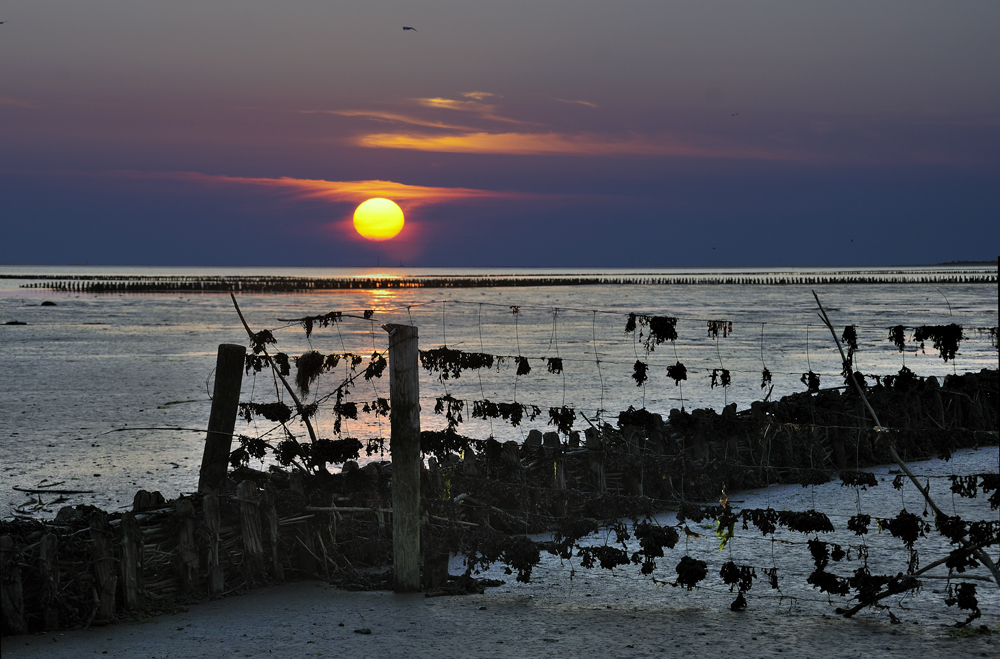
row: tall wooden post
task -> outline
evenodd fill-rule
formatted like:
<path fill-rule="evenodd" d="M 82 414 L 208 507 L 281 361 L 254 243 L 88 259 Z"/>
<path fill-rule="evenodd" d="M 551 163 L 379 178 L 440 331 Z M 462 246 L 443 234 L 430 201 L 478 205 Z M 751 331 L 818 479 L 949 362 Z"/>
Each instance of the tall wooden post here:
<path fill-rule="evenodd" d="M 214 389 L 207 436 L 199 478 L 199 492 L 220 491 L 226 477 L 241 388 L 246 349 L 243 345 L 229 344 L 219 344 Z"/>
<path fill-rule="evenodd" d="M 420 524 L 420 427 L 418 330 L 415 326 L 389 324 L 382 327 L 389 333 L 390 424 L 391 428 L 390 449 L 392 464 L 394 587 L 395 592 L 414 592 L 420 589 Z"/>

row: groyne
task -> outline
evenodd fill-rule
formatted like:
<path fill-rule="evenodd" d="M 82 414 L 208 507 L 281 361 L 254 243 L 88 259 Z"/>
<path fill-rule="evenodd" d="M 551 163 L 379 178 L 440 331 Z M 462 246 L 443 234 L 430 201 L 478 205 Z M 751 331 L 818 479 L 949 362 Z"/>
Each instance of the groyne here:
<path fill-rule="evenodd" d="M 675 412 L 667 419 L 643 410 L 623 410 L 616 423 L 563 435 L 533 431 L 523 444 L 472 439 L 448 432 L 424 432 L 420 444 L 426 463 L 421 473 L 422 583 L 428 593 L 483 588 L 469 573 L 457 581 L 447 575 L 447 555 L 461 550 L 506 563 L 527 579 L 540 549 L 561 552 L 566 546 L 528 541 L 524 534 L 557 529 L 557 537 L 574 538 L 602 522 L 643 516 L 664 508 L 717 499 L 721 490 L 783 482 L 822 483 L 839 477 L 845 485 L 868 484 L 860 469 L 889 461 L 889 443 L 908 460 L 947 455 L 959 448 L 996 444 L 1000 379 L 995 369 L 944 378 L 897 377 L 878 380 L 866 393 L 886 428 L 872 430 L 860 397 L 836 389 L 788 396 L 778 401 L 758 402 L 749 410 Z M 318 578 L 353 589 L 384 587 L 392 580 L 362 569 L 392 564 L 392 463 L 345 463 L 339 473 L 233 469 L 221 491 L 164 501 L 157 493 L 137 492 L 130 512 L 107 512 L 88 505 L 67 506 L 51 521 L 17 518 L 0 521 L 0 555 L 3 634 L 92 626 L 135 615 L 145 615 L 298 577 Z M 988 473 L 983 479 L 982 492 L 997 488 Z"/>
<path fill-rule="evenodd" d="M 432 289 L 455 288 L 626 285 L 813 285 L 836 284 L 998 284 L 996 268 L 956 269 L 868 269 L 817 271 L 704 273 L 592 275 L 558 274 L 539 275 L 366 277 L 220 276 L 83 275 L 0 275 L 0 278 L 29 280 L 20 287 L 66 292 L 103 293 L 245 292 L 307 292 L 314 291 L 428 288 Z"/>

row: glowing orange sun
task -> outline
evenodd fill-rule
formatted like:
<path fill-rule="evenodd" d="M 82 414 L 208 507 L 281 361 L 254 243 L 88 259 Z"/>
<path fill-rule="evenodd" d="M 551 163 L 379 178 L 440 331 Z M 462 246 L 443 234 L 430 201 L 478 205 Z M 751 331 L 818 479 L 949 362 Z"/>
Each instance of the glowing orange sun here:
<path fill-rule="evenodd" d="M 354 212 L 353 221 L 356 231 L 363 237 L 370 240 L 381 241 L 392 239 L 399 234 L 404 225 L 404 216 L 400 207 L 393 201 L 383 198 L 372 198 L 360 204 Z"/>

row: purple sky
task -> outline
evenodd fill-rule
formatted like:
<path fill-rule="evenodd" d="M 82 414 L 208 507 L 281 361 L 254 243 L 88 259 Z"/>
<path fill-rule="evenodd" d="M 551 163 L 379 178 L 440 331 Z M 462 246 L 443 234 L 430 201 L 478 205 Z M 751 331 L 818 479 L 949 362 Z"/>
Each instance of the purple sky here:
<path fill-rule="evenodd" d="M 411 266 L 729 266 L 896 264 L 996 258 L 1000 230 L 1000 2 L 889 0 L 878 2 L 610 2 L 426 2 L 6 1 L 0 9 L 0 263 L 360 266 L 401 262 Z M 408 216 L 402 235 L 386 244 L 363 241 L 349 226 L 354 207 L 371 195 L 394 198 Z"/>

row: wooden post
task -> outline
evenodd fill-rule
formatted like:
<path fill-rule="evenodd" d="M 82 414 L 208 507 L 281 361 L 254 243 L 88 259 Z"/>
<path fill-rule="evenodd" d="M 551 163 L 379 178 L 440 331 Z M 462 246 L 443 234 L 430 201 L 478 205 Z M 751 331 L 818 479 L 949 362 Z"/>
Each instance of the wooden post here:
<path fill-rule="evenodd" d="M 115 616 L 117 584 L 118 580 L 114 564 L 114 553 L 112 547 L 111 531 L 107 514 L 103 511 L 97 511 L 90 518 L 90 534 L 94 544 L 92 550 L 93 568 L 99 600 L 99 604 L 96 619 L 103 622 L 112 622 Z"/>
<path fill-rule="evenodd" d="M 389 324 L 382 327 L 389 333 L 390 421 L 391 430 L 390 449 L 392 465 L 394 588 L 395 592 L 414 592 L 420 589 L 420 429 L 418 332 L 415 326 Z"/>
<path fill-rule="evenodd" d="M 121 522 L 122 535 L 121 542 L 121 574 L 123 598 L 123 604 L 126 611 L 134 611 L 143 609 L 142 586 L 142 573 L 143 547 L 142 532 L 133 512 L 127 512 L 122 515 Z"/>
<path fill-rule="evenodd" d="M 220 491 L 226 477 L 242 382 L 246 350 L 245 346 L 233 344 L 220 344 L 218 351 L 214 390 L 206 440 L 199 480 L 199 492 Z"/>
<path fill-rule="evenodd" d="M 175 513 L 181 518 L 178 539 L 178 548 L 181 592 L 185 594 L 193 593 L 198 589 L 199 555 L 195 534 L 196 528 L 193 503 L 187 499 L 181 499 L 175 505 Z"/>
<path fill-rule="evenodd" d="M 309 522 L 294 525 L 299 569 L 303 573 L 311 576 L 319 574 L 318 558 Z"/>
<path fill-rule="evenodd" d="M 258 489 L 256 483 L 248 480 L 240 482 L 237 488 L 237 496 L 240 506 L 240 520 L 241 534 L 244 552 L 244 565 L 247 581 L 252 583 L 259 581 L 264 570 L 264 555 L 259 508 Z"/>
<path fill-rule="evenodd" d="M 280 552 L 280 539 L 278 521 L 278 517 L 276 507 L 276 492 L 274 486 L 270 483 L 266 483 L 264 489 L 264 512 L 267 522 L 272 564 L 273 575 L 276 582 L 281 583 L 284 581 L 284 572 Z"/>
<path fill-rule="evenodd" d="M 203 508 L 203 518 L 207 532 L 206 549 L 206 562 L 208 581 L 208 591 L 210 595 L 217 596 L 224 592 L 224 570 L 220 562 L 220 550 L 221 546 L 220 533 L 221 523 L 218 494 L 213 492 L 204 495 L 202 500 Z"/>
<path fill-rule="evenodd" d="M 17 552 L 15 552 L 12 537 L 4 534 L 0 539 L 0 623 L 0 630 L 4 634 L 17 635 L 26 634 L 28 630 L 25 615 L 21 574 L 20 569 L 16 561 Z"/>
<path fill-rule="evenodd" d="M 54 630 L 59 628 L 59 613 L 56 600 L 59 592 L 59 571 L 57 550 L 58 546 L 57 535 L 49 533 L 41 537 L 39 552 L 39 560 L 40 576 L 42 581 L 41 594 L 41 602 L 43 609 L 43 629 L 48 630 Z"/>

